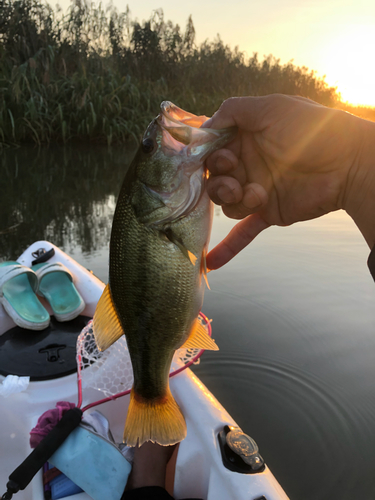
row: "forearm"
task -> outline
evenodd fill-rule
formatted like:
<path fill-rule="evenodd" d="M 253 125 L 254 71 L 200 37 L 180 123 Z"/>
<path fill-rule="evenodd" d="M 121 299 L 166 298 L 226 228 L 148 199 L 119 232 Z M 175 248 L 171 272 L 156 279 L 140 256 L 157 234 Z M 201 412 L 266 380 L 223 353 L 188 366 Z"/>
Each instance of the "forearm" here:
<path fill-rule="evenodd" d="M 359 148 L 357 157 L 348 175 L 346 187 L 343 202 L 343 207 L 354 221 L 371 249 L 375 246 L 375 123 L 363 120 L 360 120 L 359 126 L 362 128 L 362 141 Z"/>
<path fill-rule="evenodd" d="M 140 447 L 136 446 L 134 453 L 134 457 L 132 470 L 128 480 L 126 490 L 130 490 L 138 488 L 155 486 L 165 488 L 167 465 L 171 458 L 174 451 L 177 447 L 176 445 L 170 446 L 161 446 L 155 443 L 148 441 Z"/>
<path fill-rule="evenodd" d="M 154 460 L 152 456 L 145 455 L 139 463 L 135 461 L 129 478 L 127 488 L 132 489 L 149 486 L 154 486 L 165 487 L 166 463 L 162 460 L 158 459 Z"/>

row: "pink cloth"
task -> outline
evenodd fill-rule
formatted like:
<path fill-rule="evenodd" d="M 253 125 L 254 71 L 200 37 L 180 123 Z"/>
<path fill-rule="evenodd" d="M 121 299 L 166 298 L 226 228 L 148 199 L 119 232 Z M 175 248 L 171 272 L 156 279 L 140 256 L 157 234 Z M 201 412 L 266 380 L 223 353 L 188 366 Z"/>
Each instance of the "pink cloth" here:
<path fill-rule="evenodd" d="M 55 427 L 62 417 L 66 411 L 75 407 L 76 404 L 63 401 L 58 403 L 57 401 L 56 408 L 47 411 L 42 414 L 39 418 L 37 424 L 30 432 L 30 444 L 31 448 L 35 448 L 50 431 Z"/>

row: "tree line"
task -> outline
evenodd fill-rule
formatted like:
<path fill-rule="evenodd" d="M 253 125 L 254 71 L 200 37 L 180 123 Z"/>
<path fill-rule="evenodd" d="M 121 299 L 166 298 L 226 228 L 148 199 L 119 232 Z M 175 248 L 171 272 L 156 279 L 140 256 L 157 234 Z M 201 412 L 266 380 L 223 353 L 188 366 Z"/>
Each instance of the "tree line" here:
<path fill-rule="evenodd" d="M 154 11 L 150 19 L 141 23 L 132 20 L 129 8 L 120 14 L 113 6 L 107 8 L 82 0 L 74 0 L 66 13 L 37 0 L 0 0 L 0 144 L 7 145 L 30 143 L 44 144 L 52 142 L 93 141 L 111 144 L 139 138 L 144 129 L 157 112 L 161 101 L 168 100 L 189 111 L 199 114 L 211 115 L 226 97 L 244 95 L 263 95 L 275 92 L 308 97 L 322 104 L 333 107 L 343 106 L 336 88 L 330 86 L 311 69 L 296 66 L 291 62 L 284 64 L 271 55 L 260 59 L 255 52 L 250 58 L 236 48 L 232 49 L 218 37 L 212 41 L 207 40 L 199 45 L 195 42 L 195 28 L 190 16 L 184 29 L 165 19 L 162 9 Z M 372 117 L 373 108 L 350 108 L 350 112 L 365 112 Z"/>

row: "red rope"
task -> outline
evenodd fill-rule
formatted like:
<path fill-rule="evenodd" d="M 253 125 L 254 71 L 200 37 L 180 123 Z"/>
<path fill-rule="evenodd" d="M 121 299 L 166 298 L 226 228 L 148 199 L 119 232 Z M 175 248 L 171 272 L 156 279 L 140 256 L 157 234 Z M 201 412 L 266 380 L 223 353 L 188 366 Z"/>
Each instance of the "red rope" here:
<path fill-rule="evenodd" d="M 91 408 L 110 401 L 115 400 L 128 394 L 131 392 L 131 389 L 116 394 L 89 404 L 82 409 L 82 413 Z M 81 355 L 79 352 L 78 357 L 77 382 L 78 390 L 78 402 L 77 407 L 81 409 L 82 401 L 82 388 L 81 365 Z M 206 350 L 202 349 L 187 363 L 183 366 L 169 374 L 170 378 L 175 376 L 183 371 L 196 362 Z M 208 334 L 211 338 L 212 330 L 210 320 L 201 312 L 199 314 L 205 322 L 207 326 L 208 330 Z"/>

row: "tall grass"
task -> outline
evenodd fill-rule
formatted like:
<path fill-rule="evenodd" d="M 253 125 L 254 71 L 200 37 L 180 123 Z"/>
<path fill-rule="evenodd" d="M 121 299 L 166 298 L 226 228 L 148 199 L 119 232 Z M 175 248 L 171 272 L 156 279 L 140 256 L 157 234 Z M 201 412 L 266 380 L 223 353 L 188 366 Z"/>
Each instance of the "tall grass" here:
<path fill-rule="evenodd" d="M 226 97 L 240 95 L 263 95 L 276 92 L 306 96 L 328 106 L 337 106 L 340 101 L 336 90 L 305 67 L 297 67 L 291 63 L 283 65 L 271 55 L 260 61 L 256 53 L 249 58 L 237 49 L 232 50 L 219 39 L 205 42 L 199 46 L 195 43 L 195 29 L 190 16 L 184 31 L 177 25 L 165 20 L 161 10 L 155 11 L 149 20 L 141 24 L 132 20 L 128 9 L 121 13 L 112 7 L 105 10 L 99 5 L 81 0 L 74 0 L 67 11 L 55 11 L 47 4 L 34 0 L 0 0 L 0 144 L 67 142 L 72 140 L 101 142 L 110 144 L 138 137 L 155 114 L 162 100 L 170 100 L 192 112 L 211 115 Z"/>

